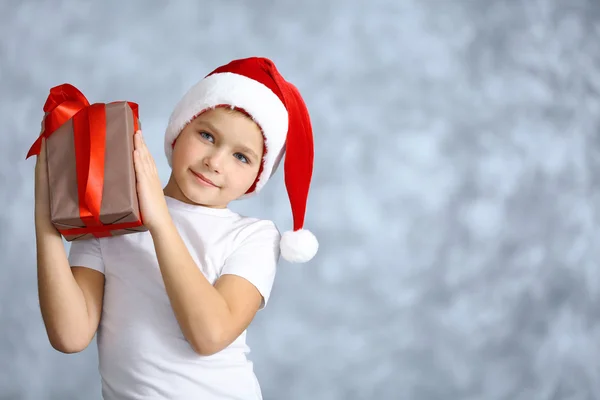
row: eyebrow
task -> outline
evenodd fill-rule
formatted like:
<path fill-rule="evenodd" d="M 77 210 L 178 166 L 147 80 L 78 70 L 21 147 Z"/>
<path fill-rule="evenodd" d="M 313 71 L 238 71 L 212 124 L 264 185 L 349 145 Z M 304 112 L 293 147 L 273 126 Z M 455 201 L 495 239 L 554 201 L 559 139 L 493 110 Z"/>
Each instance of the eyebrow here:
<path fill-rule="evenodd" d="M 221 135 L 221 133 L 214 125 L 207 121 L 198 120 L 198 124 L 207 126 L 211 131 L 215 132 L 220 135 Z"/>
<path fill-rule="evenodd" d="M 260 158 L 255 151 L 248 147 L 244 145 L 239 145 L 235 147 L 239 148 L 242 152 L 245 152 L 252 156 L 257 160 L 261 159 Z M 217 129 L 213 124 L 208 121 L 206 121 L 198 120 L 198 123 L 207 127 L 212 131 L 218 135 L 223 136 L 220 130 Z"/>
<path fill-rule="evenodd" d="M 257 160 L 259 159 L 258 155 L 251 149 L 249 147 L 245 146 L 241 145 L 243 146 L 237 146 L 242 150 L 240 151 L 245 152 L 249 154 L 255 158 Z"/>

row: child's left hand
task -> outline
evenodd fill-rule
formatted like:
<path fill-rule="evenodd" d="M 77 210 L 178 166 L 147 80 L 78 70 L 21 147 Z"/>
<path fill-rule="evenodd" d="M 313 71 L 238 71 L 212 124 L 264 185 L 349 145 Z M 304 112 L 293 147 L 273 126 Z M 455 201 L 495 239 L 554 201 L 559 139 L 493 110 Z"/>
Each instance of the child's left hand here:
<path fill-rule="evenodd" d="M 140 206 L 140 211 L 142 215 L 143 223 L 151 232 L 165 223 L 169 221 L 170 217 L 157 169 L 154 161 L 142 137 L 141 131 L 137 131 L 134 137 L 134 162 L 137 184 L 137 190 Z"/>

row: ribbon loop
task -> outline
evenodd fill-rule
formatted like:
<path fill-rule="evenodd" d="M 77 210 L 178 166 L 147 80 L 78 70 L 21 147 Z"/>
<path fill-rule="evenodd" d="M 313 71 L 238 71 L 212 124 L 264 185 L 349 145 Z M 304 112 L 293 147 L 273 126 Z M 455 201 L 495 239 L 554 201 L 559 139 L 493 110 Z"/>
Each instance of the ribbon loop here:
<path fill-rule="evenodd" d="M 52 88 L 43 109 L 47 114 L 44 118 L 44 129 L 38 138 L 33 144 L 27 154 L 26 159 L 34 155 L 39 155 L 41 148 L 41 142 L 42 138 L 47 138 L 62 125 L 80 111 L 90 105 L 85 96 L 76 88 L 69 84 L 63 84 Z"/>

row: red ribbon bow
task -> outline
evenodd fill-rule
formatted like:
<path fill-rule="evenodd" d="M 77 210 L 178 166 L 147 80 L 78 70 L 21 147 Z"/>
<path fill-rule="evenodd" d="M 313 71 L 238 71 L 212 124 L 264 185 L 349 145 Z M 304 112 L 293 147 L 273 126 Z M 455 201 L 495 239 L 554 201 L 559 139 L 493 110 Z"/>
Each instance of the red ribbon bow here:
<path fill-rule="evenodd" d="M 47 138 L 68 120 L 73 119 L 74 142 L 76 162 L 80 218 L 87 227 L 59 230 L 62 235 L 86 234 L 90 233 L 97 237 L 111 236 L 111 230 L 126 229 L 141 226 L 141 221 L 127 223 L 104 225 L 100 220 L 100 214 L 104 181 L 104 165 L 106 146 L 106 117 L 105 104 L 99 103 L 90 105 L 84 95 L 76 88 L 69 84 L 62 84 L 51 89 L 43 109 L 46 114 L 43 131 L 31 147 L 26 158 L 41 153 L 41 138 Z M 134 118 L 134 131 L 138 130 L 138 107 L 137 103 L 127 102 L 132 110 Z"/>

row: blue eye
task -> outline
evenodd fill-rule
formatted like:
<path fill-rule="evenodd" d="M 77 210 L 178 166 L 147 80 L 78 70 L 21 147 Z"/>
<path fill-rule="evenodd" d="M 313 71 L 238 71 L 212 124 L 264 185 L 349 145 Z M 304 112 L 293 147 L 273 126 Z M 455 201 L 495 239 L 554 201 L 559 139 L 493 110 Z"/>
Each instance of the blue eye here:
<path fill-rule="evenodd" d="M 239 160 L 244 163 L 249 163 L 249 162 L 248 158 L 241 153 L 235 153 L 234 156 L 235 157 Z"/>
<path fill-rule="evenodd" d="M 202 131 L 201 133 L 200 131 L 200 136 L 206 140 L 207 140 L 212 143 L 213 141 L 214 143 L 214 137 L 210 134 L 206 132 Z"/>

